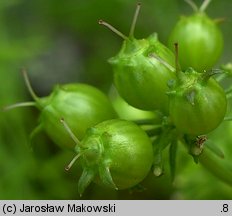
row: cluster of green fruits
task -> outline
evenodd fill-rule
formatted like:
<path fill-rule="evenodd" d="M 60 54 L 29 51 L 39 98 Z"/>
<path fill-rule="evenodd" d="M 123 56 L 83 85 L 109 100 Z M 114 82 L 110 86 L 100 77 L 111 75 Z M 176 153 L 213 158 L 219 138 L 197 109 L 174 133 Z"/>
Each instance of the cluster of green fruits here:
<path fill-rule="evenodd" d="M 199 9 L 191 0 L 186 1 L 192 6 L 195 11 L 193 15 L 181 18 L 174 28 L 170 36 L 168 47 L 160 42 L 156 33 L 144 39 L 135 39 L 134 34 L 135 25 L 140 9 L 140 4 L 137 5 L 129 36 L 126 36 L 101 19 L 98 24 L 105 25 L 125 40 L 120 51 L 115 57 L 108 59 L 114 70 L 114 84 L 120 96 L 132 107 L 152 114 L 150 118 L 129 120 L 125 118 L 120 118 L 123 110 L 116 110 L 108 96 L 93 86 L 75 83 L 62 85 L 57 85 L 49 96 L 40 98 L 34 93 L 25 70 L 23 70 L 24 79 L 34 101 L 21 103 L 6 107 L 8 109 L 23 106 L 35 106 L 40 112 L 39 126 L 31 134 L 31 140 L 39 131 L 44 130 L 55 143 L 64 149 L 74 151 L 76 155 L 66 169 L 70 168 L 76 160 L 80 160 L 83 170 L 78 185 L 78 190 L 81 195 L 92 181 L 118 190 L 132 187 L 140 183 L 152 169 L 154 175 L 159 176 L 163 173 L 162 151 L 169 147 L 169 160 L 172 178 L 175 174 L 175 165 L 177 148 L 180 143 L 184 145 L 197 163 L 203 151 L 203 147 L 207 140 L 206 134 L 217 128 L 225 117 L 227 108 L 227 98 L 224 90 L 213 76 L 224 76 L 223 70 L 212 69 L 221 55 L 223 46 L 223 40 L 221 32 L 217 25 L 218 20 L 212 20 L 206 15 L 205 10 L 210 1 L 205 0 Z M 214 153 L 218 154 L 218 147 L 206 145 Z"/>

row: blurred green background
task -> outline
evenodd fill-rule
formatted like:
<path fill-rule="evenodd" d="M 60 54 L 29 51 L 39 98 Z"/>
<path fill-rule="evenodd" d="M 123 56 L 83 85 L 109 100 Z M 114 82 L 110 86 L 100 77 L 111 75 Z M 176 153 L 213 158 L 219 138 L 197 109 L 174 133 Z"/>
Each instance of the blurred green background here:
<path fill-rule="evenodd" d="M 45 96 L 51 92 L 54 84 L 72 82 L 85 82 L 96 86 L 107 93 L 112 83 L 112 71 L 107 59 L 117 53 L 123 40 L 102 26 L 98 26 L 98 20 L 103 19 L 110 23 L 124 33 L 128 34 L 137 1 L 129 0 L 41 0 L 0 0 L 0 107 L 18 102 L 32 100 L 24 84 L 20 69 L 26 66 L 34 90 L 40 96 Z M 38 122 L 38 112 L 32 108 L 21 108 L 0 113 L 0 199 L 80 199 L 77 190 L 77 182 L 80 172 L 80 168 L 77 164 L 68 172 L 63 171 L 65 166 L 73 156 L 72 153 L 63 151 L 54 145 L 45 134 L 40 134 L 34 141 L 33 152 L 29 147 L 29 135 Z M 167 173 L 158 179 L 150 174 L 138 188 L 117 192 L 92 184 L 81 199 L 232 199 L 232 188 L 219 180 L 199 165 L 194 164 L 191 157 L 184 151 L 180 150 L 177 167 L 177 180 L 172 184 Z M 166 43 L 169 34 L 180 15 L 192 14 L 192 10 L 184 0 L 144 0 L 136 27 L 135 34 L 136 38 L 143 38 L 154 32 L 158 33 L 161 42 Z M 226 18 L 225 22 L 220 24 L 225 40 L 224 52 L 218 64 L 231 62 L 232 41 L 231 15 L 232 1 L 226 0 L 213 0 L 206 12 L 213 18 Z M 226 156 L 225 160 L 232 163 L 232 147 L 231 143 L 232 137 L 232 126 L 229 122 L 224 124 L 212 135 L 218 145 L 222 146 Z M 196 4 L 200 5 L 202 1 L 195 0 Z"/>

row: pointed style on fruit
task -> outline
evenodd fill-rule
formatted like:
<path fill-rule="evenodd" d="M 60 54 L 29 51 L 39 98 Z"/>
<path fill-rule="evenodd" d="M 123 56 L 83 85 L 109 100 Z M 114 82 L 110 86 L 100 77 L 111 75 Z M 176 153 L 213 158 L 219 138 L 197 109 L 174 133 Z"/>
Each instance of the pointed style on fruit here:
<path fill-rule="evenodd" d="M 109 59 L 109 63 L 112 65 L 114 73 L 114 83 L 121 97 L 129 104 L 134 107 L 144 110 L 159 110 L 166 114 L 168 113 L 168 97 L 166 93 L 168 89 L 167 84 L 168 80 L 175 78 L 174 67 L 175 63 L 174 58 L 174 54 L 165 46 L 159 41 L 156 33 L 152 34 L 148 37 L 144 39 L 136 39 L 134 36 L 135 25 L 139 12 L 140 4 L 138 4 L 133 20 L 129 35 L 128 37 L 123 34 L 107 23 L 101 20 L 99 23 L 110 29 L 124 39 L 121 49 L 117 55 Z"/>
<path fill-rule="evenodd" d="M 202 135 L 207 133 L 215 129 L 223 120 L 226 112 L 227 106 L 227 101 L 225 92 L 219 84 L 212 76 L 215 73 L 211 72 L 206 72 L 200 73 L 196 71 L 192 68 L 188 68 L 185 72 L 178 70 L 176 74 L 177 78 L 173 85 L 170 86 L 170 92 L 175 92 L 172 94 L 168 93 L 170 101 L 169 105 L 169 111 L 171 119 L 178 130 L 183 133 L 193 135 Z M 178 46 L 176 46 L 176 53 L 178 53 Z M 179 60 L 177 58 L 176 62 Z"/>
<path fill-rule="evenodd" d="M 12 105 L 4 108 L 7 110 L 19 107 L 32 106 L 36 107 L 40 111 L 39 126 L 35 128 L 31 134 L 31 141 L 40 131 L 44 130 L 53 141 L 56 144 L 62 148 L 74 151 L 75 144 L 59 122 L 61 117 L 64 117 L 71 128 L 76 137 L 83 139 L 86 129 L 104 120 L 117 118 L 117 115 L 110 101 L 105 94 L 96 88 L 87 84 L 75 83 L 60 85 L 56 85 L 50 95 L 42 98 L 40 98 L 36 95 L 31 86 L 26 70 L 23 68 L 23 74 L 26 85 L 34 101 L 32 102 L 25 102 Z"/>
<path fill-rule="evenodd" d="M 83 171 L 78 184 L 78 190 L 81 195 L 92 181 L 110 188 L 117 190 L 133 187 L 143 180 L 150 171 L 153 161 L 153 149 L 151 141 L 144 131 L 138 126 L 132 122 L 118 119 L 108 120 L 98 124 L 93 127 L 88 129 L 84 138 L 80 141 L 75 137 L 73 137 L 73 133 L 65 122 L 66 121 L 61 121 L 67 133 L 73 140 L 76 144 L 75 151 L 77 154 L 67 167 L 69 170 L 76 160 L 80 160 L 83 168 Z"/>
<path fill-rule="evenodd" d="M 191 16 L 182 16 L 176 24 L 173 29 L 170 35 L 168 45 L 169 43 L 169 48 L 173 50 L 173 43 L 178 43 L 180 48 L 179 49 L 179 62 L 183 70 L 185 70 L 189 67 L 193 67 L 196 71 L 200 72 L 211 69 L 217 62 L 221 56 L 224 44 L 223 37 L 222 33 L 218 26 L 218 22 L 208 17 L 205 11 L 211 0 L 205 0 L 199 9 L 193 1 L 187 0 L 186 2 L 193 8 L 194 12 Z"/>

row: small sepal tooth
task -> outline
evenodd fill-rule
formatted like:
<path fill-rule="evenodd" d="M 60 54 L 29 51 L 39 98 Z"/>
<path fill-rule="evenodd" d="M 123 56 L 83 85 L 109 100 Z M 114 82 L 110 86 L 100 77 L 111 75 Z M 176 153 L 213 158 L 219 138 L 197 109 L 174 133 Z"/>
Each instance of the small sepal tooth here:
<path fill-rule="evenodd" d="M 114 190 L 118 190 L 118 188 L 115 184 L 113 180 L 110 172 L 109 167 L 105 166 L 106 165 L 101 165 L 99 168 L 99 174 L 100 178 L 103 183 L 104 184 L 109 186 L 110 187 L 116 189 Z"/>
<path fill-rule="evenodd" d="M 192 90 L 186 93 L 186 97 L 189 103 L 194 106 L 195 105 L 196 91 L 194 90 Z"/>
<path fill-rule="evenodd" d="M 170 80 L 168 80 L 167 84 L 170 89 L 173 89 L 176 85 L 176 80 L 172 79 Z"/>
<path fill-rule="evenodd" d="M 95 172 L 92 170 L 87 168 L 86 167 L 83 171 L 78 183 L 78 191 L 81 197 L 82 195 L 85 190 L 93 180 L 95 176 Z"/>

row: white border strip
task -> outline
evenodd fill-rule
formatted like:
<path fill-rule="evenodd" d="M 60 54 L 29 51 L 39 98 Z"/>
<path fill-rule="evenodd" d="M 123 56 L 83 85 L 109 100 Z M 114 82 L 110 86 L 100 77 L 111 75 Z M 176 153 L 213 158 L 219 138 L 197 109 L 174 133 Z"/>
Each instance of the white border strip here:
<path fill-rule="evenodd" d="M 79 215 L 98 216 L 110 215 L 115 216 L 168 216 L 172 215 L 183 216 L 199 216 L 203 215 L 212 216 L 232 216 L 232 201 L 228 200 L 212 201 L 194 201 L 172 200 L 162 201 L 146 200 L 148 201 L 140 200 L 121 200 L 123 201 L 115 200 L 78 200 L 14 200 L 2 200 L 0 203 L 0 215 L 8 215 L 25 216 L 29 215 L 58 216 L 62 215 L 69 216 Z"/>

